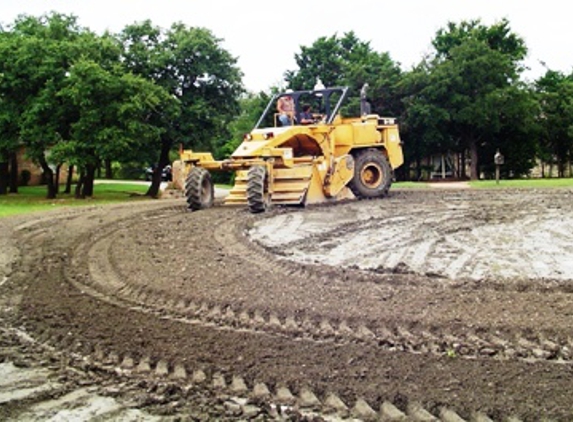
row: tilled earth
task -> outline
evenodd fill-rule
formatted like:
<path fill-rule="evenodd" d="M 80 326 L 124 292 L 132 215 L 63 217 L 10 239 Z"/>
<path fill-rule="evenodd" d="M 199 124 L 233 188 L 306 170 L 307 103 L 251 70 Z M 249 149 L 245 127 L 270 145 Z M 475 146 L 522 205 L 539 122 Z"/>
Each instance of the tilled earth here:
<path fill-rule="evenodd" d="M 299 208 L 277 208 L 263 215 L 251 215 L 244 209 L 219 206 L 190 214 L 180 199 L 62 211 L 1 220 L 0 273 L 0 360 L 7 372 L 33 370 L 52 380 L 53 386 L 38 393 L 0 399 L 0 419 L 33 420 L 33 409 L 42 403 L 79 391 L 103 399 L 114 398 L 114 420 L 170 419 L 209 420 L 334 420 L 339 419 L 432 421 L 573 420 L 573 215 L 571 190 L 477 191 L 392 191 L 388 199 Z M 49 414 L 75 406 L 61 399 Z"/>

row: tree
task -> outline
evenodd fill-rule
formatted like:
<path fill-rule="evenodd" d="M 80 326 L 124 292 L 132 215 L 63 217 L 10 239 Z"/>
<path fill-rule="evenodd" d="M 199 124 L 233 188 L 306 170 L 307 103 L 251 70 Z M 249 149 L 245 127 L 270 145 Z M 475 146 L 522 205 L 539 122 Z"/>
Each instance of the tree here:
<path fill-rule="evenodd" d="M 330 37 L 321 37 L 317 40 L 309 47 L 301 46 L 301 52 L 295 55 L 295 60 L 299 69 L 285 72 L 285 80 L 290 88 L 297 90 L 301 90 L 305 89 L 309 90 L 313 88 L 318 78 L 328 87 L 342 85 L 344 82 L 344 62 L 342 45 L 340 40 L 336 34 Z"/>
<path fill-rule="evenodd" d="M 403 108 L 396 91 L 396 86 L 401 76 L 401 71 L 399 65 L 392 61 L 388 53 L 379 53 L 373 50 L 369 42 L 365 42 L 358 39 L 354 32 L 350 31 L 342 36 L 321 37 L 309 47 L 301 46 L 301 52 L 294 56 L 299 69 L 285 72 L 285 80 L 290 88 L 297 89 L 313 89 L 318 77 L 326 87 L 339 86 L 350 86 L 351 99 L 343 111 L 350 115 L 360 115 L 359 96 L 360 90 L 365 83 L 369 84 L 368 95 L 372 107 L 372 111 L 381 115 L 399 115 Z"/>
<path fill-rule="evenodd" d="M 470 159 L 470 178 L 474 180 L 479 177 L 479 167 L 480 149 L 494 144 L 504 125 L 502 109 L 508 105 L 507 98 L 522 99 L 526 97 L 514 95 L 515 89 L 519 89 L 519 75 L 522 70 L 520 63 L 527 51 L 523 40 L 511 32 L 506 19 L 490 27 L 482 26 L 479 21 L 462 22 L 459 26 L 451 22 L 447 28 L 439 30 L 433 42 L 435 54 L 427 60 L 427 66 L 422 67 L 422 79 L 415 92 L 411 92 L 409 106 L 427 116 L 431 114 L 439 117 L 443 135 L 439 137 L 439 142 L 445 141 L 457 151 L 468 151 Z M 410 125 L 415 126 L 417 121 L 410 119 Z M 423 119 L 424 125 L 428 123 L 428 119 Z"/>
<path fill-rule="evenodd" d="M 537 152 L 540 129 L 537 121 L 539 114 L 539 104 L 530 89 L 517 86 L 504 90 L 503 97 L 498 99 L 499 128 L 493 135 L 490 141 L 480 146 L 478 161 L 483 164 L 479 168 L 488 177 L 493 178 L 495 174 L 495 165 L 492 158 L 498 150 L 503 153 L 505 160 L 501 170 L 505 178 L 527 176 L 535 164 L 535 159 Z"/>
<path fill-rule="evenodd" d="M 449 131 L 449 125 L 450 117 L 447 111 L 430 100 L 426 91 L 430 84 L 430 69 L 427 62 L 422 62 L 411 71 L 404 74 L 398 85 L 398 91 L 404 105 L 404 110 L 401 116 L 400 133 L 405 145 L 404 151 L 405 169 L 410 168 L 411 162 L 415 164 L 416 173 L 415 180 L 420 180 L 423 176 L 422 159 L 437 153 L 445 153 L 449 151 L 457 151 L 457 147 Z M 407 179 L 411 175 L 402 175 Z"/>
<path fill-rule="evenodd" d="M 15 40 L 13 34 L 0 28 L 0 133 L 2 134 L 0 138 L 0 194 L 7 194 L 9 184 L 11 192 L 17 192 L 17 184 L 11 174 L 15 172 L 17 177 L 17 171 L 11 163 L 12 159 L 20 145 L 18 133 L 18 103 L 13 100 L 8 93 L 12 78 L 9 71 L 9 60 L 15 47 Z"/>
<path fill-rule="evenodd" d="M 149 116 L 158 113 L 176 113 L 175 107 L 176 101 L 163 89 L 152 82 L 128 72 L 118 63 L 108 70 L 97 63 L 87 60 L 81 60 L 72 65 L 66 86 L 57 94 L 78 111 L 78 118 L 71 125 L 70 140 L 55 145 L 51 151 L 53 157 L 59 157 L 59 161 L 67 161 L 80 170 L 80 190 L 77 196 L 85 197 L 93 195 L 93 184 L 96 168 L 104 161 L 130 156 L 132 151 L 137 151 L 158 140 L 164 131 L 162 127 L 155 126 Z"/>
<path fill-rule="evenodd" d="M 225 143 L 229 133 L 228 126 L 238 110 L 237 98 L 243 91 L 240 71 L 235 67 L 236 59 L 219 46 L 220 41 L 208 30 L 175 24 L 167 32 L 153 27 L 150 22 L 129 26 L 117 39 L 108 34 L 98 36 L 78 26 L 75 17 L 54 13 L 39 17 L 20 16 L 7 33 L 0 33 L 0 125 L 5 135 L 0 143 L 0 193 L 6 178 L 7 160 L 21 142 L 26 146 L 27 154 L 42 167 L 48 186 L 48 198 L 57 194 L 57 170 L 64 161 L 78 169 L 84 182 L 80 196 L 91 196 L 94 171 L 104 162 L 149 159 L 157 160 L 159 170 L 168 163 L 171 148 L 178 141 L 194 148 L 218 149 Z M 147 193 L 153 197 L 157 194 L 160 182 L 156 179 Z"/>
<path fill-rule="evenodd" d="M 78 116 L 76 110 L 62 103 L 58 93 L 66 83 L 72 64 L 81 57 L 94 57 L 98 60 L 107 60 L 114 57 L 113 48 L 102 48 L 102 46 L 111 47 L 110 43 L 100 43 L 100 39 L 86 29 L 79 26 L 75 17 L 54 13 L 38 17 L 20 16 L 11 27 L 9 37 L 3 37 L 0 70 L 3 76 L 0 85 L 3 113 L 2 124 L 7 131 L 12 147 L 20 142 L 25 146 L 27 155 L 41 166 L 47 185 L 49 198 L 55 197 L 57 192 L 57 176 L 53 168 L 59 164 L 50 162 L 48 153 L 56 144 L 68 140 L 72 121 Z"/>
<path fill-rule="evenodd" d="M 227 157 L 233 153 L 243 140 L 245 134 L 249 133 L 253 128 L 264 111 L 271 97 L 263 91 L 258 94 L 248 94 L 239 100 L 240 111 L 235 119 L 230 123 L 229 128 L 231 135 L 231 140 L 223 145 L 221 149 L 216 153 L 220 157 Z"/>
<path fill-rule="evenodd" d="M 244 90 L 241 80 L 242 74 L 236 66 L 236 59 L 220 46 L 220 41 L 209 30 L 201 28 L 191 28 L 177 22 L 166 31 L 153 26 L 149 21 L 125 27 L 119 37 L 124 49 L 124 63 L 127 69 L 156 83 L 178 100 L 179 116 L 176 120 L 170 120 L 162 115 L 154 115 L 152 118 L 161 120 L 166 130 L 161 135 L 155 175 L 147 195 L 156 196 L 159 186 L 161 169 L 169 163 L 169 152 L 176 143 L 180 143 L 189 148 L 215 151 L 220 150 L 230 137 L 229 124 L 236 116 L 239 110 L 238 97 Z"/>
<path fill-rule="evenodd" d="M 558 177 L 564 177 L 566 167 L 573 157 L 573 74 L 568 76 L 559 72 L 548 70 L 545 75 L 538 79 L 535 83 L 535 87 L 540 103 L 541 111 L 539 120 L 542 127 L 542 141 L 540 145 L 540 156 L 546 162 L 554 159 L 557 163 Z"/>
<path fill-rule="evenodd" d="M 511 32 L 509 22 L 506 18 L 489 27 L 481 24 L 480 20 L 463 21 L 458 24 L 451 22 L 447 23 L 447 28 L 443 28 L 438 30 L 432 44 L 435 49 L 436 56 L 444 60 L 452 59 L 452 51 L 463 44 L 469 39 L 485 43 L 489 49 L 499 52 L 508 58 L 515 66 L 516 73 L 520 73 L 523 69 L 518 63 L 527 55 L 527 49 L 524 40 L 516 34 Z"/>

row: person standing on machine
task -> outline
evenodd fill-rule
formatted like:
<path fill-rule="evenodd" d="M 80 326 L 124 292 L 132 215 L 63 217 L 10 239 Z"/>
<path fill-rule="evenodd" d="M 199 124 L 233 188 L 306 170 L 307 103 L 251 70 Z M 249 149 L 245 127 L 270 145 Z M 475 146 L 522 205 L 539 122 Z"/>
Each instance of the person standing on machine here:
<path fill-rule="evenodd" d="M 294 122 L 295 105 L 292 96 L 288 94 L 293 93 L 292 89 L 288 89 L 284 92 L 287 94 L 278 99 L 277 104 L 277 111 L 279 114 L 278 118 L 282 126 L 288 126 L 293 124 Z"/>

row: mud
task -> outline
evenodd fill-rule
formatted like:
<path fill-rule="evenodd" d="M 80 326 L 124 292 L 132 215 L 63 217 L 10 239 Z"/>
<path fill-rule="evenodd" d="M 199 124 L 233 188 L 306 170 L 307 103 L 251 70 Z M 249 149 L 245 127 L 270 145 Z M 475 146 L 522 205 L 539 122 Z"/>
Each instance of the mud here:
<path fill-rule="evenodd" d="M 90 394 L 117 411 L 138 411 L 150 418 L 188 418 L 192 420 L 380 419 L 439 420 L 572 420 L 573 302 L 573 215 L 570 190 L 479 191 L 442 189 L 434 191 L 392 191 L 387 199 L 371 201 L 350 201 L 336 205 L 277 209 L 255 216 L 242 209 L 219 206 L 190 214 L 181 199 L 70 210 L 1 220 L 0 277 L 2 326 L 24 335 L 6 337 L 0 356 L 7 366 L 22 361 L 38 370 L 67 371 L 77 375 L 66 378 L 66 391 L 82 391 L 83 383 L 90 382 Z M 13 398 L 3 412 L 6 418 L 28 417 L 44 399 L 40 391 L 24 400 Z M 61 411 L 73 406 L 64 400 L 57 405 Z"/>

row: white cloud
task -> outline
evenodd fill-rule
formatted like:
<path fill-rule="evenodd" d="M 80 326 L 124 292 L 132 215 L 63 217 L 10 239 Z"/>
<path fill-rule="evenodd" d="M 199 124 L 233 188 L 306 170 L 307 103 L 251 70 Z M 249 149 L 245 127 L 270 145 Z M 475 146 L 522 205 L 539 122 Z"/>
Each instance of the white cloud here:
<path fill-rule="evenodd" d="M 527 75 L 530 79 L 539 76 L 544 70 L 539 62 L 543 61 L 552 69 L 570 73 L 573 68 L 573 57 L 567 53 L 568 40 L 573 39 L 573 27 L 561 1 L 553 0 L 538 2 L 511 0 L 483 0 L 479 2 L 464 0 L 406 0 L 399 2 L 365 0 L 354 3 L 317 0 L 292 0 L 286 3 L 257 0 L 247 0 L 240 2 L 216 0 L 116 0 L 84 1 L 72 0 L 0 0 L 2 12 L 1 24 L 9 24 L 21 13 L 37 16 L 50 11 L 77 15 L 80 24 L 100 33 L 106 29 L 117 33 L 126 25 L 147 19 L 164 28 L 179 20 L 189 26 L 198 26 L 210 29 L 216 37 L 223 39 L 222 45 L 238 58 L 238 65 L 245 74 L 244 81 L 249 90 L 263 90 L 281 82 L 283 73 L 296 68 L 294 54 L 300 51 L 300 45 L 310 45 L 319 37 L 354 31 L 361 40 L 370 42 L 374 50 L 388 53 L 406 69 L 419 61 L 430 48 L 430 43 L 438 29 L 445 26 L 448 21 L 459 22 L 464 19 L 481 19 L 484 24 L 491 24 L 504 18 L 508 18 L 512 30 L 524 38 L 530 52 L 525 63 L 533 69 Z"/>

